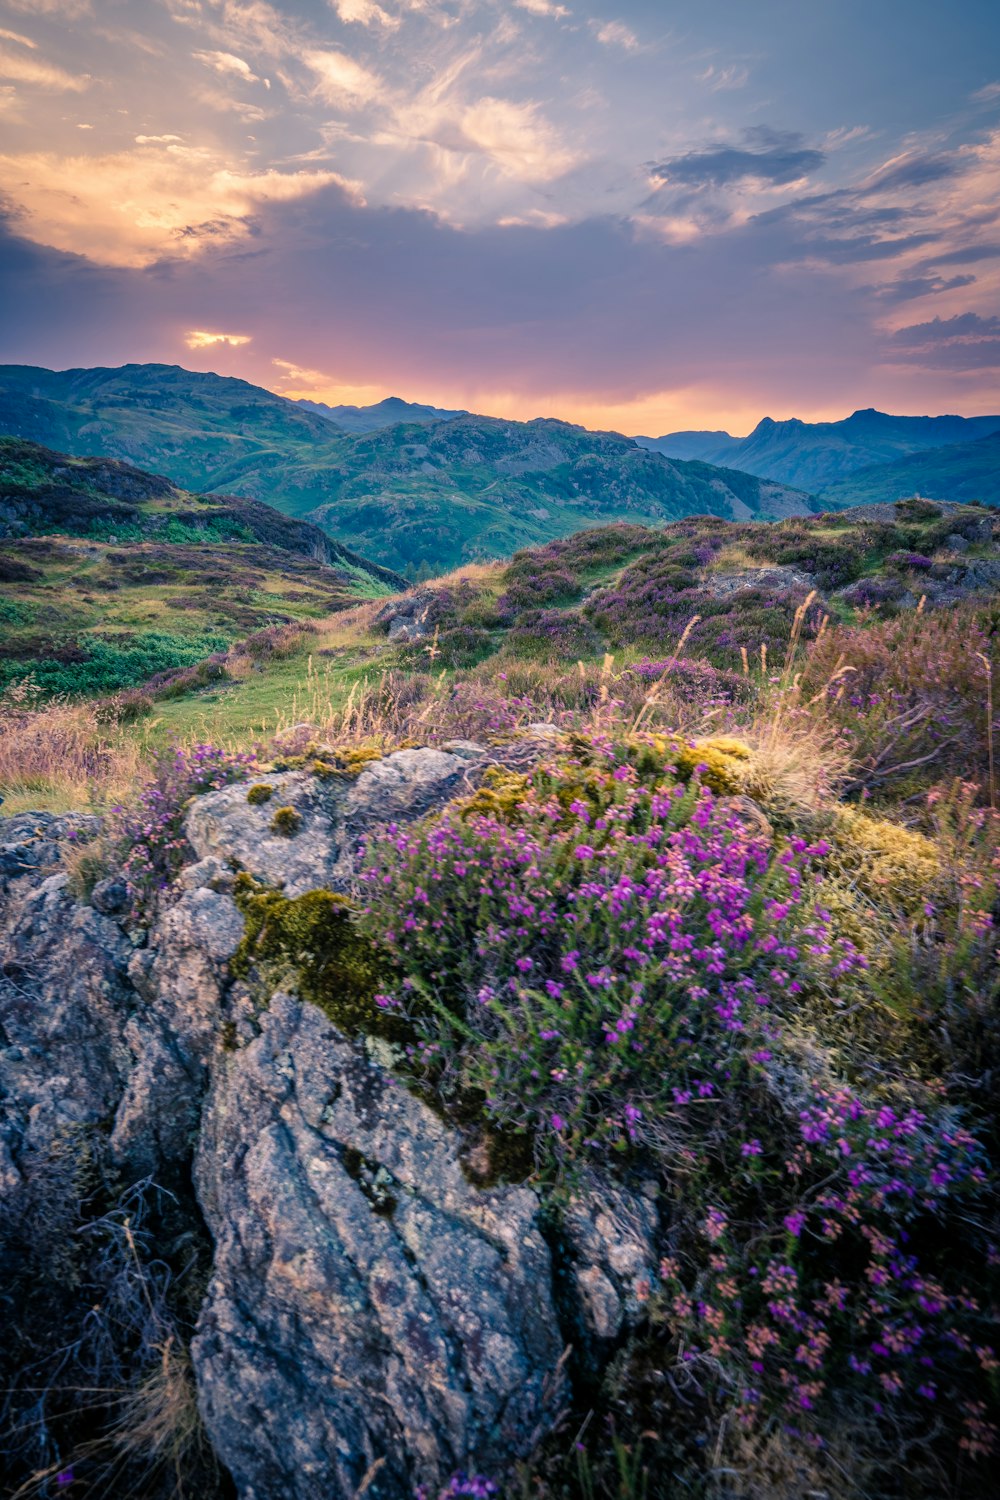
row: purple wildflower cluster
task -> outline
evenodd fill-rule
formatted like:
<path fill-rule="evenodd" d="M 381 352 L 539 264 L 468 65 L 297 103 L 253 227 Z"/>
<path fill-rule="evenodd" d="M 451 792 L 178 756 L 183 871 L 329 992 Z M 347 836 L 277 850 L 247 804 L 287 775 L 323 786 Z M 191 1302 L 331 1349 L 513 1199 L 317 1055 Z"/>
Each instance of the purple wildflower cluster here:
<path fill-rule="evenodd" d="M 997 1367 L 982 1286 L 953 1276 L 933 1227 L 957 1206 L 970 1213 L 987 1186 L 983 1154 L 974 1136 L 929 1088 L 854 1069 L 850 1082 L 834 1077 L 827 1052 L 803 1048 L 797 1018 L 810 994 L 857 999 L 869 982 L 863 955 L 836 934 L 816 895 L 826 846 L 796 839 L 774 846 L 696 781 L 684 787 L 662 767 L 654 774 L 634 744 L 597 747 L 539 770 L 509 818 L 450 810 L 429 825 L 393 829 L 370 851 L 364 921 L 395 959 L 400 980 L 381 1002 L 408 1016 L 414 1032 L 408 1065 L 443 1096 L 480 1097 L 494 1125 L 532 1134 L 539 1168 L 565 1177 L 614 1153 L 656 1164 L 673 1206 L 659 1289 L 649 1300 L 686 1366 L 721 1380 L 748 1424 L 775 1413 L 807 1432 L 825 1405 L 853 1395 L 870 1418 L 897 1425 L 946 1408 L 968 1454 L 979 1457 L 994 1439 L 980 1389 Z"/>
<path fill-rule="evenodd" d="M 222 787 L 246 776 L 256 760 L 253 753 L 233 753 L 208 745 L 173 748 L 157 756 L 153 778 L 144 786 L 134 807 L 115 809 L 118 840 L 125 853 L 122 868 L 130 886 L 134 907 L 139 914 L 148 914 L 159 893 L 166 889 L 182 864 L 187 847 L 183 832 L 183 820 L 190 797 Z"/>
<path fill-rule="evenodd" d="M 372 854 L 368 919 L 408 978 L 395 1003 L 414 1012 L 419 1035 L 414 1056 L 432 1069 L 455 1038 L 442 1014 L 462 1018 L 472 995 L 477 1029 L 490 1045 L 469 1050 L 462 1063 L 465 1085 L 483 1091 L 487 1109 L 503 1124 L 552 1136 L 551 1155 L 562 1162 L 690 1131 L 699 1111 L 774 1027 L 772 1012 L 802 987 L 798 972 L 805 961 L 835 970 L 863 965 L 860 953 L 826 935 L 823 915 L 813 912 L 809 955 L 801 953 L 797 917 L 813 886 L 808 866 L 818 851 L 799 841 L 778 857 L 703 787 L 665 780 L 645 785 L 635 766 L 611 753 L 603 765 L 586 770 L 570 762 L 538 776 L 514 823 L 448 812 L 432 826 L 394 830 Z"/>
<path fill-rule="evenodd" d="M 491 1500 L 498 1492 L 498 1485 L 493 1479 L 479 1475 L 470 1475 L 460 1470 L 452 1476 L 444 1487 L 437 1492 L 436 1500 Z M 431 1496 L 424 1486 L 418 1486 L 415 1492 L 416 1500 L 431 1500 Z"/>

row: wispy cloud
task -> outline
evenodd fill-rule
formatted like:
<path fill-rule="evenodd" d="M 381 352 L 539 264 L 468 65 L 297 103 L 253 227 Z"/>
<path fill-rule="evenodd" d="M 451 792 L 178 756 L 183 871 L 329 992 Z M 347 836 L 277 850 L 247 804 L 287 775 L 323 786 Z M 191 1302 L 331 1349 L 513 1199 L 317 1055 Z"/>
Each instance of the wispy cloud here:
<path fill-rule="evenodd" d="M 330 4 L 341 20 L 346 23 L 357 23 L 367 27 L 373 27 L 391 30 L 397 29 L 401 23 L 399 17 L 391 15 L 373 0 L 330 0 Z"/>
<path fill-rule="evenodd" d="M 262 81 L 243 58 L 229 52 L 212 50 L 214 51 L 197 51 L 192 54 L 196 60 L 220 74 L 233 76 L 248 82 L 258 82 Z M 268 80 L 263 80 L 268 87 Z"/>
<path fill-rule="evenodd" d="M 739 146 L 718 142 L 681 154 L 651 166 L 651 177 L 664 184 L 691 187 L 724 187 L 748 181 L 785 185 L 801 180 L 820 168 L 826 159 L 822 151 L 805 145 L 800 133 L 780 132 L 759 127 L 745 132 L 743 145 Z"/>
<path fill-rule="evenodd" d="M 316 77 L 315 87 L 317 94 L 330 104 L 340 107 L 353 107 L 370 102 L 379 96 L 382 86 L 376 75 L 345 53 L 331 50 L 313 49 L 304 54 L 303 61 Z"/>
<path fill-rule="evenodd" d="M 712 92 L 723 92 L 742 88 L 747 84 L 750 75 L 748 67 L 738 64 L 732 64 L 720 68 L 710 64 L 698 77 L 698 81 L 706 84 Z"/>
<path fill-rule="evenodd" d="M 70 20 L 90 15 L 92 11 L 91 0 L 6 0 L 7 7 L 17 12 L 36 15 L 61 17 Z"/>
<path fill-rule="evenodd" d="M 605 46 L 620 48 L 628 52 L 638 51 L 641 45 L 635 32 L 623 22 L 617 21 L 603 22 L 594 20 L 589 23 L 598 42 Z"/>
<path fill-rule="evenodd" d="M 0 40 L 10 41 L 30 49 L 37 49 L 37 43 L 32 39 L 20 33 L 0 28 Z"/>
<path fill-rule="evenodd" d="M 81 92 L 89 86 L 91 80 L 88 74 L 74 74 L 33 54 L 27 56 L 0 45 L 0 78 L 13 82 L 52 91 Z"/>
<path fill-rule="evenodd" d="M 569 8 L 552 0 L 514 0 L 515 7 L 535 15 L 559 19 L 568 18 L 571 14 Z"/>

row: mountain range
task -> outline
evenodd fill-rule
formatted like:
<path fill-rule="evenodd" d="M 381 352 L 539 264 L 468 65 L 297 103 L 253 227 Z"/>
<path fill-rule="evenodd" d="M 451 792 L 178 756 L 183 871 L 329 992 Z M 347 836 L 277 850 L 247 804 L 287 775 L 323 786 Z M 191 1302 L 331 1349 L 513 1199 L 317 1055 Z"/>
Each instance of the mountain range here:
<path fill-rule="evenodd" d="M 828 489 L 858 471 L 887 464 L 949 445 L 964 444 L 1000 431 L 1000 415 L 965 418 L 955 415 L 900 417 L 865 408 L 837 422 L 807 423 L 795 418 L 778 422 L 765 416 L 748 436 L 740 439 L 722 431 L 682 431 L 655 438 L 640 436 L 635 441 L 641 446 L 673 458 L 721 464 L 797 487 L 825 497 Z M 866 493 L 855 500 L 851 486 L 842 490 L 838 503 L 859 503 L 872 497 Z M 909 471 L 919 487 L 922 483 L 918 467 Z"/>
<path fill-rule="evenodd" d="M 54 371 L 21 366 L 0 367 L 0 431 L 78 455 L 100 453 L 169 475 L 179 486 L 204 493 L 240 493 L 316 523 L 330 535 L 410 578 L 434 576 L 471 559 L 500 556 L 596 524 L 619 520 L 657 523 L 706 512 L 729 519 L 775 519 L 816 509 L 808 496 L 780 483 L 700 462 L 680 462 L 646 450 L 618 433 L 597 433 L 553 419 L 519 422 L 469 415 L 427 422 L 406 422 L 363 433 L 341 432 L 329 418 L 239 380 L 157 365 L 130 365 L 117 369 Z"/>
<path fill-rule="evenodd" d="M 997 450 L 1000 417 L 900 417 L 865 409 L 840 422 L 762 421 L 746 439 L 719 432 L 681 432 L 654 439 L 593 431 L 551 418 L 516 422 L 389 398 L 369 407 L 333 406 L 282 397 L 241 380 L 161 365 L 127 365 L 120 368 L 55 371 L 23 366 L 0 367 L 0 431 L 76 455 L 103 454 L 161 473 L 191 492 L 244 495 L 317 525 L 330 536 L 414 581 L 472 560 L 497 557 L 592 526 L 620 520 L 656 524 L 703 512 L 734 520 L 769 520 L 919 493 L 933 499 L 1000 502 Z"/>

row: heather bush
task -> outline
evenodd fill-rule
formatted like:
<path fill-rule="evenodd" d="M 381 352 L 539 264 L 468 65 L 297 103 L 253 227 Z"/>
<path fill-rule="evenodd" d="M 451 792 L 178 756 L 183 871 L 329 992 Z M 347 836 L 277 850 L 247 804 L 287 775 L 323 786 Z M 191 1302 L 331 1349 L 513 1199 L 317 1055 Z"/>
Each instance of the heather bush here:
<path fill-rule="evenodd" d="M 990 1388 L 996 1362 L 988 1329 L 996 1290 L 985 1210 L 986 1155 L 961 1111 L 970 1096 L 941 1086 L 915 1044 L 910 1055 L 843 1053 L 847 1030 L 823 1016 L 881 1003 L 868 963 L 822 901 L 833 846 L 793 836 L 780 842 L 697 779 L 678 780 L 655 742 L 586 743 L 513 785 L 413 828 L 393 829 L 370 850 L 362 926 L 393 960 L 397 976 L 378 1001 L 413 1033 L 402 1066 L 464 1119 L 474 1101 L 490 1130 L 529 1136 L 538 1175 L 570 1193 L 578 1175 L 600 1161 L 659 1175 L 668 1205 L 659 1282 L 646 1291 L 659 1362 L 727 1406 L 741 1429 L 764 1433 L 778 1419 L 798 1442 L 823 1444 L 829 1433 L 864 1423 L 870 1456 L 891 1467 L 894 1445 L 932 1440 L 975 1464 L 991 1449 Z M 995 945 L 996 932 L 980 907 L 978 937 Z M 873 839 L 885 858 L 888 834 Z"/>
<path fill-rule="evenodd" d="M 256 763 L 253 752 L 232 753 L 213 746 L 196 744 L 188 747 L 176 747 L 162 752 L 155 758 L 153 778 L 144 785 L 132 807 L 116 809 L 115 832 L 123 854 L 122 869 L 128 881 L 136 914 L 143 918 L 149 916 L 160 893 L 167 889 L 183 862 L 188 848 L 183 832 L 183 822 L 190 798 L 245 778 Z"/>
<path fill-rule="evenodd" d="M 849 742 L 855 766 L 853 790 L 866 793 L 891 794 L 895 797 L 921 793 L 936 782 L 959 774 L 987 788 L 989 735 L 997 728 L 988 726 L 986 662 L 996 662 L 1000 606 L 970 601 L 930 614 L 911 612 L 890 620 L 871 620 L 832 628 L 806 650 L 801 681 L 805 695 L 822 693 L 821 715 L 838 726 Z"/>

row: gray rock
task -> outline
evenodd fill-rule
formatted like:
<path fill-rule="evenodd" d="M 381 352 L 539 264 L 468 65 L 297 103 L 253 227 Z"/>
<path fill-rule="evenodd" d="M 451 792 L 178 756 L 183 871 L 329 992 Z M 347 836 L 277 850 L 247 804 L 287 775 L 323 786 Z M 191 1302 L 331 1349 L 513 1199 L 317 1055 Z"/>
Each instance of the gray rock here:
<path fill-rule="evenodd" d="M 100 881 L 95 885 L 91 894 L 91 905 L 99 912 L 106 915 L 113 915 L 121 912 L 127 907 L 129 896 L 128 885 L 125 879 L 119 876 L 114 876 Z"/>
<path fill-rule="evenodd" d="M 373 624 L 376 629 L 385 629 L 391 641 L 417 641 L 429 636 L 433 629 L 440 602 L 437 595 L 432 590 L 418 589 L 411 593 L 391 599 L 375 616 Z"/>
<path fill-rule="evenodd" d="M 779 594 L 813 591 L 816 587 L 814 577 L 792 566 L 764 565 L 757 568 L 747 568 L 729 571 L 706 572 L 702 578 L 699 588 L 713 598 L 725 598 L 745 591 L 762 589 Z"/>
<path fill-rule="evenodd" d="M 56 873 L 31 886 L 27 877 L 19 881 L 19 895 L 8 891 L 0 912 L 0 1193 L 5 1195 L 0 1214 L 16 1214 L 23 1164 L 32 1160 L 54 1163 L 66 1154 L 71 1137 L 83 1142 L 115 1109 L 130 1062 L 125 1032 L 134 995 L 126 974 L 133 947 L 115 923 L 93 909 L 73 902 L 65 873 Z"/>
<path fill-rule="evenodd" d="M 353 780 L 334 777 L 321 778 L 297 771 L 273 773 L 257 778 L 274 789 L 271 799 L 261 804 L 248 803 L 246 784 L 236 784 L 195 799 L 185 822 L 186 836 L 202 862 L 209 858 L 245 869 L 256 879 L 282 889 L 289 897 L 320 887 L 344 889 L 352 880 L 358 841 L 363 832 L 379 824 L 416 818 L 451 795 L 467 775 L 467 758 L 434 749 L 408 749 L 371 763 Z M 291 838 L 270 831 L 276 807 L 293 807 L 302 821 Z"/>
<path fill-rule="evenodd" d="M 144 1002 L 127 1024 L 125 1036 L 132 1060 L 115 1116 L 111 1139 L 113 1157 L 137 1177 L 156 1171 L 162 1163 L 185 1162 L 192 1153 L 211 1057 L 220 1046 L 224 994 L 228 983 L 227 964 L 243 937 L 244 921 L 232 898 L 202 885 L 185 893 L 176 904 L 168 908 L 151 936 L 152 957 L 133 960 L 129 971 Z"/>
<path fill-rule="evenodd" d="M 562 1344 L 552 1299 L 549 1252 L 535 1224 L 538 1203 L 532 1191 L 509 1186 L 479 1192 L 463 1176 L 455 1134 L 393 1078 L 341 1038 L 321 1013 L 286 996 L 275 996 L 255 1040 L 215 1074 L 201 1132 L 195 1171 L 200 1203 L 216 1241 L 215 1267 L 193 1348 L 202 1411 L 213 1443 L 235 1477 L 242 1500 L 349 1500 L 366 1484 L 371 1500 L 404 1500 L 418 1483 L 438 1485 L 459 1466 L 498 1469 L 525 1452 L 555 1419 L 560 1401 Z"/>
<path fill-rule="evenodd" d="M 624 1327 L 634 1327 L 645 1317 L 645 1306 L 656 1282 L 658 1214 L 652 1201 L 606 1181 L 593 1181 L 567 1206 L 563 1228 L 565 1238 L 572 1251 L 572 1275 L 580 1320 L 586 1335 L 603 1342 L 616 1338 Z"/>

